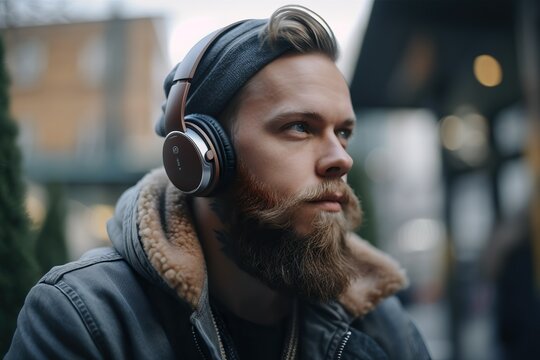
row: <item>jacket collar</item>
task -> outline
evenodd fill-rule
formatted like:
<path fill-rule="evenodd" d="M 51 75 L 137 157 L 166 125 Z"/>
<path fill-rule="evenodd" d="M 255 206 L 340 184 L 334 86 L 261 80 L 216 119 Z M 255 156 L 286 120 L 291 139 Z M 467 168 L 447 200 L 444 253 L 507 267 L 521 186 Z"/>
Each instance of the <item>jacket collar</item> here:
<path fill-rule="evenodd" d="M 207 289 L 206 267 L 203 252 L 199 242 L 185 196 L 170 183 L 163 169 L 153 171 L 143 178 L 139 184 L 140 190 L 137 202 L 137 221 L 140 240 L 151 264 L 169 287 L 173 289 L 179 297 L 185 301 L 195 310 L 200 310 L 204 306 Z M 357 275 L 346 291 L 337 299 L 354 318 L 367 313 L 381 301 L 407 285 L 407 280 L 404 271 L 397 262 L 356 235 L 352 233 L 347 240 L 356 262 Z"/>

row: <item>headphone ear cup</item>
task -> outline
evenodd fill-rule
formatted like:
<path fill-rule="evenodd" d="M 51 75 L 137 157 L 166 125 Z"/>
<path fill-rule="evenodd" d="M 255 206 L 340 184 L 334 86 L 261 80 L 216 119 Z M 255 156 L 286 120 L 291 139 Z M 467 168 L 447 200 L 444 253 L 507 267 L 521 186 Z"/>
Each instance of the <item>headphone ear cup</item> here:
<path fill-rule="evenodd" d="M 174 131 L 170 132 L 165 139 L 163 146 L 163 161 L 165 170 L 171 182 L 184 193 L 196 195 L 208 191 L 212 184 L 211 180 L 215 172 L 212 163 L 205 161 L 204 156 L 209 150 L 203 138 L 195 131 L 188 128 L 186 132 Z"/>
<path fill-rule="evenodd" d="M 227 134 L 220 123 L 212 117 L 204 114 L 190 114 L 184 118 L 187 128 L 191 124 L 198 126 L 200 128 L 206 133 L 213 143 L 219 163 L 220 171 L 219 179 L 217 180 L 215 188 L 204 196 L 211 196 L 224 190 L 233 178 L 236 165 L 236 158 L 233 146 Z"/>

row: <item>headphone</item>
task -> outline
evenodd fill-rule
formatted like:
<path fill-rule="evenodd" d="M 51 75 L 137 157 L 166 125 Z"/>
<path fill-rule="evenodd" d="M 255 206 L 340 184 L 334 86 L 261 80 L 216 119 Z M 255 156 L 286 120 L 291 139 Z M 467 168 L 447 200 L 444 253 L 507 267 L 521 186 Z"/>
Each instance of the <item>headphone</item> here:
<path fill-rule="evenodd" d="M 219 122 L 212 117 L 204 114 L 192 114 L 185 116 L 186 103 L 190 86 L 198 66 L 206 51 L 220 35 L 244 21 L 240 21 L 213 32 L 202 39 L 190 50 L 181 63 L 177 66 L 166 104 L 165 113 L 165 129 L 167 134 L 163 146 L 163 159 L 164 167 L 168 177 L 173 184 L 184 193 L 196 196 L 210 196 L 222 190 L 232 177 L 235 169 L 235 156 L 233 147 L 226 133 Z"/>

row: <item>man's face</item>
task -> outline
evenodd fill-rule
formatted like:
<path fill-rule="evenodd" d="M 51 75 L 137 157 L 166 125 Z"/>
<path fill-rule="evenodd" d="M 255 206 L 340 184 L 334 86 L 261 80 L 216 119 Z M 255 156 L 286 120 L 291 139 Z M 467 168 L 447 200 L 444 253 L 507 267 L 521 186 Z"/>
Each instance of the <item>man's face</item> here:
<path fill-rule="evenodd" d="M 350 98 L 348 86 L 333 61 L 324 55 L 315 53 L 286 55 L 274 61 L 261 70 L 249 83 L 244 91 L 236 116 L 233 132 L 233 140 L 239 162 L 247 169 L 253 178 L 285 199 L 299 193 L 307 187 L 313 187 L 329 180 L 336 180 L 345 176 L 350 169 L 353 161 L 346 151 L 347 144 L 355 123 L 355 117 Z M 300 207 L 292 220 L 296 231 L 300 234 L 307 234 L 310 230 L 314 216 L 321 212 L 337 213 L 343 211 L 340 202 L 343 194 L 336 192 L 319 201 L 307 202 Z"/>
<path fill-rule="evenodd" d="M 284 56 L 267 66 L 252 79 L 243 92 L 232 132 L 238 159 L 237 175 L 228 198 L 231 232 L 235 240 L 233 253 L 240 266 L 275 289 L 296 293 L 313 299 L 328 300 L 340 294 L 350 281 L 352 262 L 345 241 L 348 232 L 360 224 L 361 214 L 358 200 L 343 178 L 352 165 L 352 160 L 345 150 L 354 124 L 353 112 L 347 86 L 341 75 L 331 60 L 320 54 Z"/>

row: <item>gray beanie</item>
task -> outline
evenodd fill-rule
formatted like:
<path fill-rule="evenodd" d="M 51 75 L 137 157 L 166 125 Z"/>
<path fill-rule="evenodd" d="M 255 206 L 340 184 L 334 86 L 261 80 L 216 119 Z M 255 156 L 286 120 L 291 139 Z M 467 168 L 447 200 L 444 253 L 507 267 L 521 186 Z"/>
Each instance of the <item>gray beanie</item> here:
<path fill-rule="evenodd" d="M 293 47 L 289 44 L 282 41 L 270 47 L 267 43 L 262 43 L 259 36 L 262 28 L 266 25 L 268 20 L 247 20 L 221 34 L 207 50 L 199 64 L 191 84 L 187 99 L 185 115 L 197 113 L 205 114 L 215 118 L 224 110 L 228 103 L 247 81 L 266 65 Z M 167 98 L 172 87 L 177 64 L 168 75 L 164 82 L 164 90 Z M 155 126 L 157 134 L 161 136 L 166 136 L 164 116 L 165 106 L 164 104 L 162 114 Z"/>

